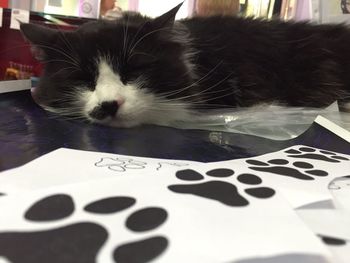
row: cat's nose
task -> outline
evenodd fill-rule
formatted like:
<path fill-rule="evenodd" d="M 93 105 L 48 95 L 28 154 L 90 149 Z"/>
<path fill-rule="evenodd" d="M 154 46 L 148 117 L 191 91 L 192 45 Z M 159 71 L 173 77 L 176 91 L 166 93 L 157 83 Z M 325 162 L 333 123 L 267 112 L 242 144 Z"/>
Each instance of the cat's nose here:
<path fill-rule="evenodd" d="M 102 102 L 100 105 L 95 107 L 89 114 L 92 118 L 99 120 L 105 119 L 105 118 L 110 116 L 113 117 L 117 112 L 120 105 L 120 102 L 118 101 L 105 101 L 107 102 Z"/>

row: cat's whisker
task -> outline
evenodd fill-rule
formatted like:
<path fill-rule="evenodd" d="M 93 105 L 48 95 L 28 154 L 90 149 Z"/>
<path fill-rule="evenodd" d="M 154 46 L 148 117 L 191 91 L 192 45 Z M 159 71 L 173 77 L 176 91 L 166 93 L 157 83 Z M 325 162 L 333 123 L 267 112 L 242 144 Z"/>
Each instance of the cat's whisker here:
<path fill-rule="evenodd" d="M 178 98 L 170 99 L 168 99 L 168 101 L 172 101 L 188 99 L 190 98 L 197 97 L 200 95 L 206 95 L 220 93 L 224 92 L 226 90 L 232 90 L 232 87 L 227 88 L 222 90 L 217 90 L 209 92 L 207 91 L 209 91 L 221 84 L 225 81 L 230 77 L 231 77 L 233 73 L 230 74 L 220 81 L 213 85 L 208 88 L 196 93 L 187 96 L 183 96 Z"/>
<path fill-rule="evenodd" d="M 131 48 L 133 46 L 138 35 L 147 23 L 146 22 L 142 24 L 143 25 L 139 27 L 133 38 L 129 44 Z M 127 52 L 127 55 L 131 54 L 129 53 L 130 49 L 125 51 Z"/>
<path fill-rule="evenodd" d="M 165 98 L 158 98 L 157 103 L 158 107 L 160 105 L 164 105 L 168 108 L 175 108 L 179 109 L 189 107 L 193 108 L 195 106 L 196 109 L 199 109 L 200 107 L 208 109 L 209 108 L 232 108 L 232 105 L 219 104 L 207 103 L 203 103 L 223 97 L 225 97 L 236 93 L 236 91 L 232 91 L 232 88 L 227 88 L 221 90 L 208 92 L 204 95 L 215 94 L 219 94 L 221 93 L 222 95 L 212 98 L 206 98 L 208 99 L 202 98 L 199 100 L 183 101 L 182 98 L 172 99 L 174 100 L 169 100 Z M 227 91 L 231 91 L 224 94 L 222 94 L 222 93 Z M 197 97 L 198 94 L 195 94 L 192 96 Z"/>
<path fill-rule="evenodd" d="M 80 69 L 78 69 L 75 67 L 64 67 L 66 68 L 62 68 L 56 72 L 51 75 L 48 76 L 51 77 L 51 78 L 55 76 L 63 71 L 70 69 L 75 69 L 72 71 L 70 71 L 68 75 L 65 76 L 67 77 L 75 72 L 79 70 Z"/>
<path fill-rule="evenodd" d="M 83 112 L 71 113 L 70 113 L 62 111 L 50 111 L 50 112 L 58 115 L 59 116 L 73 117 L 80 118 L 85 118 L 83 114 L 81 113 Z"/>
<path fill-rule="evenodd" d="M 188 101 L 189 102 L 183 101 L 173 102 L 169 102 L 166 100 L 157 100 L 157 105 L 159 105 L 162 107 L 166 106 L 177 107 L 185 107 L 189 106 L 193 107 L 192 102 Z M 221 104 L 205 103 L 198 102 L 197 104 L 196 102 L 196 106 L 200 105 L 203 106 L 221 107 L 232 107 L 232 105 Z"/>
<path fill-rule="evenodd" d="M 225 104 L 221 104 L 205 103 L 198 103 L 191 105 L 192 108 L 199 109 L 216 109 L 231 108 L 235 108 L 231 105 Z"/>
<path fill-rule="evenodd" d="M 142 52 L 137 52 L 135 53 L 135 52 L 133 53 L 129 56 L 128 57 L 127 62 L 129 62 L 132 57 L 136 55 L 142 55 L 146 56 L 151 57 L 154 59 L 156 59 L 156 57 L 150 54 Z"/>
<path fill-rule="evenodd" d="M 73 108 L 75 107 L 69 108 L 56 108 L 58 107 L 53 108 L 49 106 L 42 106 L 44 109 L 50 112 L 61 115 L 68 116 L 79 116 L 84 117 L 83 110 L 82 108 Z"/>
<path fill-rule="evenodd" d="M 80 67 L 79 64 L 79 62 L 73 57 L 64 51 L 60 49 L 48 46 L 47 45 L 35 44 L 36 46 L 45 48 L 51 50 L 55 51 L 63 55 L 69 59 L 70 60 L 78 67 Z"/>
<path fill-rule="evenodd" d="M 236 91 L 231 91 L 233 92 L 230 92 L 226 94 L 219 96 L 211 98 L 206 99 L 196 100 L 192 102 L 190 102 L 194 104 L 199 103 L 206 102 L 214 100 L 221 98 L 226 97 L 230 95 L 236 94 Z"/>
<path fill-rule="evenodd" d="M 72 65 L 72 66 L 78 70 L 80 70 L 80 68 L 76 65 L 70 61 L 61 59 L 54 59 L 50 60 L 46 60 L 42 63 L 45 64 L 55 62 L 61 62 Z"/>
<path fill-rule="evenodd" d="M 237 91 L 231 88 L 228 88 L 220 90 L 217 91 L 209 92 L 203 96 L 197 96 L 195 100 L 191 100 L 191 103 L 195 103 L 203 101 L 207 102 L 208 101 L 213 100 L 219 97 L 225 97 L 232 94 L 237 94 Z M 208 97 L 205 95 L 213 95 L 216 94 L 220 94 L 219 96 L 215 97 Z"/>
<path fill-rule="evenodd" d="M 72 45 L 69 42 L 69 41 L 65 35 L 65 32 L 58 27 L 58 25 L 56 25 L 57 31 L 58 32 L 60 37 L 67 47 L 69 49 L 70 49 L 71 52 L 75 53 L 75 52 Z"/>
<path fill-rule="evenodd" d="M 172 96 L 183 92 L 198 84 L 203 81 L 208 77 L 221 65 L 223 61 L 221 61 L 205 75 L 198 80 L 191 84 L 181 89 L 169 92 L 160 93 L 162 94 L 160 95 L 168 96 Z"/>
<path fill-rule="evenodd" d="M 49 109 L 53 108 L 52 107 L 48 105 L 63 103 L 62 102 L 70 103 L 71 104 L 69 108 L 59 107 L 55 108 L 55 110 L 57 110 L 69 112 L 75 112 L 73 111 L 79 112 L 77 111 L 82 112 L 80 111 L 84 108 L 82 107 L 73 103 L 75 101 L 71 100 L 74 98 L 70 98 L 66 97 L 66 98 L 55 99 L 53 100 L 49 100 L 45 103 L 49 106 L 43 105 L 41 106 Z"/>
<path fill-rule="evenodd" d="M 127 16 L 127 19 L 125 24 L 124 25 L 124 38 L 123 42 L 124 40 L 123 47 L 123 58 L 125 61 L 128 55 L 127 48 L 128 40 L 128 36 L 129 20 L 129 16 Z"/>
<path fill-rule="evenodd" d="M 57 120 L 55 119 L 63 120 L 61 119 L 66 120 L 81 120 L 83 121 L 87 119 L 83 116 L 78 116 L 72 117 L 74 116 L 69 116 L 58 114 L 51 112 L 51 114 L 47 117 L 50 119 L 52 119 Z"/>
<path fill-rule="evenodd" d="M 45 109 L 46 110 L 52 114 L 49 115 L 53 117 L 51 118 L 58 118 L 63 117 L 67 118 L 82 119 L 86 119 L 86 118 L 82 113 L 72 114 L 74 113 L 70 114 L 58 111 L 52 111 Z"/>
<path fill-rule="evenodd" d="M 140 44 L 142 40 L 143 40 L 147 37 L 158 32 L 165 30 L 170 30 L 167 28 L 162 28 L 154 30 L 150 32 L 149 32 L 141 37 L 132 47 L 129 51 L 129 54 L 133 54 L 132 53 L 137 46 L 138 45 Z"/>

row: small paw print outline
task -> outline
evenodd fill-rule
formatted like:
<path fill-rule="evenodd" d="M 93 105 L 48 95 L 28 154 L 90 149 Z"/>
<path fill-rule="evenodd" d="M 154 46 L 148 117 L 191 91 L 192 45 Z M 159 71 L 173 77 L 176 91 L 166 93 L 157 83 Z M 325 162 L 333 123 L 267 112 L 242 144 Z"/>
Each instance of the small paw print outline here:
<path fill-rule="evenodd" d="M 188 166 L 190 164 L 185 163 L 169 162 L 158 162 L 158 165 L 156 169 L 158 171 L 163 167 L 166 165 L 168 165 L 178 167 Z"/>
<path fill-rule="evenodd" d="M 92 263 L 96 261 L 96 256 L 110 236 L 103 224 L 86 220 L 82 220 L 68 225 L 63 223 L 58 227 L 47 228 L 47 224 L 74 216 L 75 208 L 73 199 L 70 195 L 59 193 L 41 199 L 33 203 L 24 213 L 24 218 L 29 224 L 46 223 L 42 230 L 35 229 L 34 231 L 16 231 L 0 232 L 0 255 L 8 259 L 13 263 L 49 262 L 54 263 Z M 114 261 L 119 263 L 134 262 L 147 262 L 156 258 L 162 254 L 168 246 L 168 239 L 161 235 L 152 235 L 151 237 L 135 240 L 117 245 L 112 252 Z M 135 233 L 143 233 L 154 230 L 161 226 L 167 220 L 168 216 L 166 210 L 160 207 L 145 207 L 132 212 L 130 210 L 125 220 L 125 228 Z M 103 215 L 114 216 L 120 212 L 125 210 L 129 210 L 136 202 L 135 198 L 127 196 L 112 196 L 90 202 L 83 207 L 83 211 L 90 214 L 99 216 Z M 34 252 L 28 254 L 27 251 Z"/>
<path fill-rule="evenodd" d="M 114 157 L 116 158 L 108 157 L 103 157 L 93 165 L 97 167 L 106 167 L 110 170 L 118 172 L 126 172 L 126 170 L 131 169 L 145 169 L 147 165 L 147 163 L 142 161 L 138 161 L 130 158 L 126 158 Z"/>
<path fill-rule="evenodd" d="M 209 180 L 202 183 L 190 184 L 176 184 L 168 186 L 169 190 L 175 193 L 182 194 L 189 194 L 216 201 L 228 206 L 235 207 L 241 207 L 249 205 L 249 200 L 238 192 L 237 186 L 233 183 L 219 180 L 210 180 L 209 177 L 224 178 L 228 178 L 233 176 L 235 172 L 231 169 L 223 168 L 209 170 L 205 173 Z M 252 186 L 244 189 L 245 195 L 259 199 L 265 199 L 273 197 L 275 194 L 275 190 L 269 187 L 260 186 L 262 183 L 262 179 L 254 174 L 244 173 L 245 174 L 240 174 L 236 177 L 239 182 L 245 186 L 249 185 Z M 176 177 L 183 181 L 201 181 L 207 178 L 193 169 L 184 169 L 176 172 Z"/>

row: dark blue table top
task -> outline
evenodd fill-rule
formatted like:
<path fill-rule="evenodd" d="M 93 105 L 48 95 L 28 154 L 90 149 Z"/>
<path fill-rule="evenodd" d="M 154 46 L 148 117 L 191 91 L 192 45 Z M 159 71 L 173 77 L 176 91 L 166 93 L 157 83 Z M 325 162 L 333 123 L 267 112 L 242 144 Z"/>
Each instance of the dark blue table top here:
<path fill-rule="evenodd" d="M 124 129 L 96 125 L 79 121 L 65 119 L 46 112 L 34 103 L 30 95 L 30 90 L 0 94 L 0 171 L 21 165 L 42 155 L 61 147 L 84 150 L 96 151 L 129 155 L 159 158 L 181 159 L 208 162 L 256 156 L 282 149 L 295 144 L 301 144 L 334 150 L 350 154 L 347 148 L 341 149 L 342 142 L 339 138 L 338 146 L 334 149 L 334 139 L 327 145 L 327 131 L 323 131 L 322 135 L 312 126 L 307 132 L 295 139 L 286 141 L 276 141 L 249 135 L 199 130 L 184 130 L 166 127 L 154 126 L 146 126 Z"/>

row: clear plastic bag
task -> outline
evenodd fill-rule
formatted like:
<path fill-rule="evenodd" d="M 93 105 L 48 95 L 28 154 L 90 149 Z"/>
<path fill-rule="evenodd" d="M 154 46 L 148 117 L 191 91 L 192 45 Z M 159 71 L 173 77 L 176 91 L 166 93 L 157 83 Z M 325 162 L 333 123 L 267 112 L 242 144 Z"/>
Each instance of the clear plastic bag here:
<path fill-rule="evenodd" d="M 317 116 L 321 115 L 326 118 L 344 128 L 350 130 L 350 113 L 339 112 L 337 103 L 335 103 L 326 109 L 312 108 L 291 107 L 273 106 L 275 105 L 266 106 L 260 106 L 249 108 L 226 109 L 214 110 L 208 110 L 204 112 L 192 123 L 183 123 L 176 125 L 178 128 L 191 129 L 201 129 L 221 131 L 249 134 L 277 140 L 284 140 L 294 138 L 307 130 Z"/>

